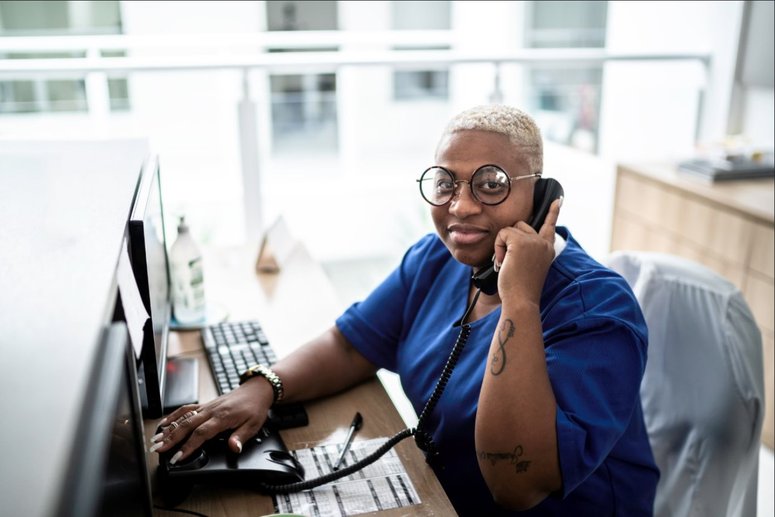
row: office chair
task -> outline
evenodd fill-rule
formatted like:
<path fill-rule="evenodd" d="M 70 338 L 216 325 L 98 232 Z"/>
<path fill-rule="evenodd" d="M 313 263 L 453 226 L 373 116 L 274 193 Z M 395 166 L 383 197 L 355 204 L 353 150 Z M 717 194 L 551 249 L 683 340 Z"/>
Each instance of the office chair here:
<path fill-rule="evenodd" d="M 761 335 L 750 310 L 741 293 L 734 285 L 702 265 L 670 255 L 645 252 L 614 252 L 607 260 L 609 267 L 623 276 L 633 289 L 645 316 L 649 331 L 648 359 L 640 393 L 648 434 L 660 475 L 656 495 L 654 516 L 756 516 L 758 463 L 764 407 L 763 369 Z"/>

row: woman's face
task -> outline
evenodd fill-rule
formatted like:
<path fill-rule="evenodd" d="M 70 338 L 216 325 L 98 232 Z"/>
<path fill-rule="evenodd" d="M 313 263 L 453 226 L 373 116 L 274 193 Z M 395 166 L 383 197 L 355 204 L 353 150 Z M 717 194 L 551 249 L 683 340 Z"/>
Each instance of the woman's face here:
<path fill-rule="evenodd" d="M 506 200 L 495 206 L 484 205 L 474 198 L 468 184 L 458 183 L 456 194 L 450 202 L 443 206 L 431 208 L 431 213 L 437 232 L 455 259 L 464 264 L 476 267 L 485 264 L 493 255 L 495 238 L 500 229 L 528 219 L 532 211 L 534 179 L 511 182 L 511 192 Z M 442 142 L 437 151 L 435 164 L 448 169 L 458 180 L 470 180 L 475 170 L 485 164 L 499 165 L 510 177 L 526 175 L 536 172 L 529 169 L 527 158 L 510 142 L 507 136 L 492 132 L 476 130 L 464 130 L 448 135 Z"/>

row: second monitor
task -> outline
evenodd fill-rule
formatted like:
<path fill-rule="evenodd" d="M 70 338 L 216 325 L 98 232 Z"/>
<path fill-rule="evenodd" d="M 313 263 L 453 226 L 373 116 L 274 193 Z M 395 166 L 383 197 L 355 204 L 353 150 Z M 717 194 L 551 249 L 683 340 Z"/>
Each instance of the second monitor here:
<path fill-rule="evenodd" d="M 167 359 L 167 349 L 172 308 L 171 303 L 170 274 L 161 185 L 159 161 L 157 155 L 150 155 L 143 164 L 130 214 L 127 230 L 130 260 L 143 304 L 150 317 L 144 328 L 144 341 L 138 363 L 138 377 L 144 413 L 148 417 L 157 417 L 182 405 L 198 401 L 198 365 L 194 358 Z"/>

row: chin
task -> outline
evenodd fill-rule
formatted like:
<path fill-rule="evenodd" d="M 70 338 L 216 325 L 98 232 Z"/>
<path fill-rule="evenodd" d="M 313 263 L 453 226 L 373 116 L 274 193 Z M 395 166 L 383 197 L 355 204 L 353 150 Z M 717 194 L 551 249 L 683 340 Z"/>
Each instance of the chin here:
<path fill-rule="evenodd" d="M 459 262 L 465 265 L 477 268 L 489 263 L 492 257 L 492 253 L 484 254 L 480 251 L 455 248 L 447 245 L 448 248 L 453 257 Z"/>

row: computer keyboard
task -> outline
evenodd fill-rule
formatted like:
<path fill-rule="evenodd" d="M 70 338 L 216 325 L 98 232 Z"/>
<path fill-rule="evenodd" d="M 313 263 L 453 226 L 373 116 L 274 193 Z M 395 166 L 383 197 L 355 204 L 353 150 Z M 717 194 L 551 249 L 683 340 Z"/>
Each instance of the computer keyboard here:
<path fill-rule="evenodd" d="M 226 394 L 238 387 L 240 374 L 255 364 L 274 365 L 277 361 L 277 357 L 259 323 L 251 320 L 245 321 L 225 322 L 208 326 L 202 329 L 201 335 L 208 360 L 219 394 Z M 269 413 L 269 421 L 279 429 L 302 426 L 308 424 L 308 416 L 302 404 L 282 404 L 272 408 Z"/>

